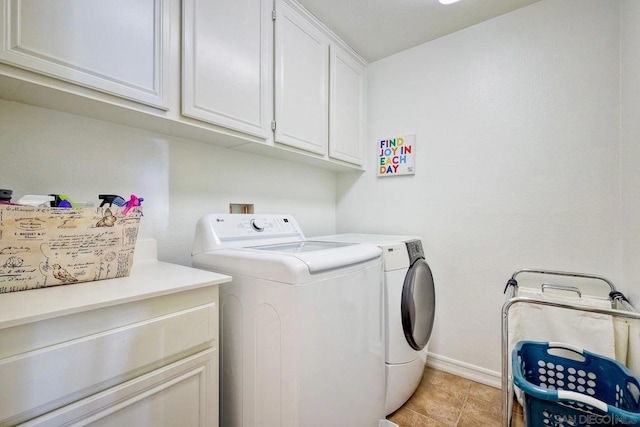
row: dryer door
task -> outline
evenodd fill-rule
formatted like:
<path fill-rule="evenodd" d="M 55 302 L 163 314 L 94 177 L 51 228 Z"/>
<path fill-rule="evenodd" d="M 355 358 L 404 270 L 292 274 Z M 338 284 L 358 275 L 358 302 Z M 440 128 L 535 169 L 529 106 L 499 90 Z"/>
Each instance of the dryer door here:
<path fill-rule="evenodd" d="M 405 278 L 402 294 L 401 307 L 403 330 L 408 343 L 412 348 L 418 351 L 423 349 L 428 342 L 432 332 L 435 312 L 435 294 L 433 278 L 430 268 L 424 259 L 420 258 L 410 267 Z"/>

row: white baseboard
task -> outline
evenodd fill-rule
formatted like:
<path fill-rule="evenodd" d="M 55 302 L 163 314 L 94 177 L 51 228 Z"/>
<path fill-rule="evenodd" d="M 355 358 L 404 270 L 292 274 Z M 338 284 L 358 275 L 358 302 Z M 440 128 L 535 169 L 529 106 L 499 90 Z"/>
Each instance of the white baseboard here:
<path fill-rule="evenodd" d="M 501 373 L 459 361 L 443 356 L 431 353 L 428 353 L 426 364 L 426 366 L 456 375 L 480 383 L 497 388 L 501 388 Z"/>

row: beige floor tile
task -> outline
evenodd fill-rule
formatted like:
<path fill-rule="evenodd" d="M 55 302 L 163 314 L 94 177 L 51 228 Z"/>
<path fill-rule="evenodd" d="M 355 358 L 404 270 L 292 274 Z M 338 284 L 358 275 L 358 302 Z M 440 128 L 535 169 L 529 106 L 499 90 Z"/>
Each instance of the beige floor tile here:
<path fill-rule="evenodd" d="M 416 393 L 398 410 L 387 418 L 402 427 L 438 426 L 443 427 L 502 427 L 502 394 L 499 389 L 485 385 L 438 370 L 426 368 Z M 512 427 L 525 427 L 523 408 L 514 400 L 512 422 Z"/>
<path fill-rule="evenodd" d="M 525 427 L 524 416 L 524 411 L 522 406 L 514 399 L 513 403 L 512 412 L 512 427 Z"/>
<path fill-rule="evenodd" d="M 474 383 L 469 389 L 468 396 L 473 398 L 494 404 L 501 405 L 502 401 L 502 393 L 500 389 L 486 385 L 478 383 Z"/>
<path fill-rule="evenodd" d="M 502 409 L 498 402 L 494 403 L 488 402 L 484 400 L 480 400 L 475 398 L 470 397 L 466 400 L 462 410 L 462 414 L 478 415 L 478 416 L 482 415 L 483 418 L 487 418 L 492 419 L 496 422 L 500 422 L 502 418 Z"/>
<path fill-rule="evenodd" d="M 413 411 L 402 406 L 401 408 L 389 416 L 388 419 L 396 424 L 400 427 L 447 427 L 447 425 L 424 415 Z"/>
<path fill-rule="evenodd" d="M 449 425 L 454 425 L 460 414 L 464 403 L 466 399 L 464 395 L 458 392 L 452 392 L 437 386 L 431 385 L 427 387 L 420 386 L 414 394 L 404 406 L 409 409 L 432 418 Z"/>
<path fill-rule="evenodd" d="M 523 407 L 516 401 L 518 400 L 514 400 L 513 407 L 513 412 L 516 413 L 523 414 L 524 412 Z"/>
<path fill-rule="evenodd" d="M 467 379 L 442 371 L 430 368 L 426 368 L 421 381 L 421 385 L 434 385 L 452 394 L 463 396 L 467 395 L 471 387 L 476 385 L 477 383 Z"/>
<path fill-rule="evenodd" d="M 457 427 L 501 427 L 501 420 L 493 417 L 485 413 L 481 412 L 476 413 L 472 412 L 466 412 L 464 410 L 457 424 L 454 425 Z"/>
<path fill-rule="evenodd" d="M 512 427 L 525 427 L 526 425 L 525 423 L 523 414 L 514 413 L 512 419 Z"/>

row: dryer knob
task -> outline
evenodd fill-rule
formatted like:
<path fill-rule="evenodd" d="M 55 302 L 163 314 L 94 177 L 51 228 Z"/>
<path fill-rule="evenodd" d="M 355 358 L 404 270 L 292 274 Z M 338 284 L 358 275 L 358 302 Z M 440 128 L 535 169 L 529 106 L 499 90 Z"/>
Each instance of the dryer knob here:
<path fill-rule="evenodd" d="M 264 231 L 264 226 L 262 222 L 258 220 L 252 219 L 250 222 L 251 227 L 256 231 L 260 232 Z"/>

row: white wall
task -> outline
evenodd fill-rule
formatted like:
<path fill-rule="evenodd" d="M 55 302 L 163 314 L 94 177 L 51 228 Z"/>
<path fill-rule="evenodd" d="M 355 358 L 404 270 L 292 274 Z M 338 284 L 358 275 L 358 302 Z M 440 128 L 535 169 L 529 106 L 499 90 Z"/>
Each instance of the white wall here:
<path fill-rule="evenodd" d="M 257 213 L 290 213 L 296 218 L 305 232 L 313 234 L 326 234 L 335 232 L 335 214 L 336 180 L 335 173 L 292 163 L 232 151 L 209 145 L 41 108 L 0 100 L 0 187 L 14 190 L 14 201 L 26 194 L 66 193 L 73 201 L 98 201 L 98 194 L 118 194 L 127 198 L 131 193 L 144 197 L 143 208 L 144 215 L 139 237 L 152 237 L 158 239 L 159 259 L 188 265 L 195 224 L 200 215 L 210 212 L 228 212 L 228 203 L 254 203 Z"/>
<path fill-rule="evenodd" d="M 623 214 L 622 223 L 622 252 L 623 274 L 626 295 L 634 302 L 636 307 L 640 309 L 640 25 L 640 2 L 633 0 L 624 0 L 622 4 L 621 17 L 621 180 L 622 210 Z"/>
<path fill-rule="evenodd" d="M 438 308 L 430 350 L 440 356 L 496 372 L 500 370 L 500 316 L 503 286 L 514 270 L 525 267 L 591 272 L 618 279 L 619 162 L 619 3 L 606 0 L 546 0 L 371 64 L 369 71 L 369 169 L 363 176 L 345 175 L 338 178 L 338 231 L 421 234 L 427 257 L 435 276 Z M 376 143 L 379 139 L 413 133 L 417 135 L 416 176 L 376 177 Z"/>

